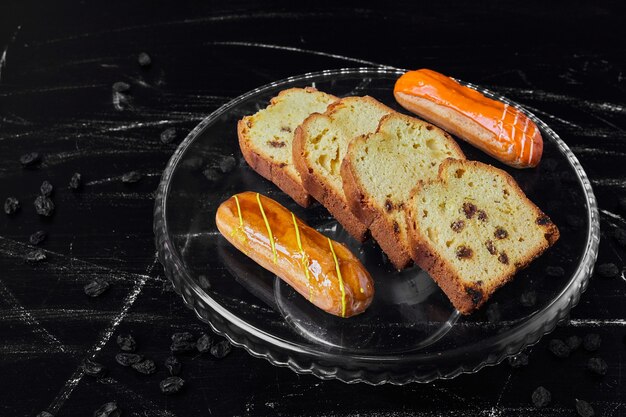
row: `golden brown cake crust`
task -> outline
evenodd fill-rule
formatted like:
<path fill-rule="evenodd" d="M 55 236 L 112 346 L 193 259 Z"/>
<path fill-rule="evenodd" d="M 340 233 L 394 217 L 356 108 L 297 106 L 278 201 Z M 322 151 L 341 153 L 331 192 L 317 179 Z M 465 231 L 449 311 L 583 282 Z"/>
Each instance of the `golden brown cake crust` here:
<path fill-rule="evenodd" d="M 409 235 L 411 243 L 411 256 L 415 263 L 428 272 L 448 297 L 456 309 L 466 316 L 482 306 L 496 290 L 511 280 L 518 271 L 526 267 L 559 239 L 559 231 L 555 224 L 538 208 L 528 199 L 514 179 L 506 172 L 489 165 L 474 161 L 448 159 L 439 166 L 439 179 L 426 183 L 420 182 L 412 192 L 411 201 L 423 188 L 427 184 L 439 181 L 445 181 L 442 174 L 450 163 L 461 163 L 468 167 L 480 165 L 492 172 L 505 178 L 507 184 L 523 197 L 527 203 L 527 207 L 532 209 L 537 220 L 537 226 L 543 228 L 545 243 L 528 257 L 517 262 L 513 271 L 495 278 L 492 285 L 483 285 L 480 281 L 471 284 L 462 282 L 462 278 L 444 257 L 440 256 L 437 251 L 420 232 L 416 224 L 413 203 L 407 205 L 406 209 L 409 226 Z"/>

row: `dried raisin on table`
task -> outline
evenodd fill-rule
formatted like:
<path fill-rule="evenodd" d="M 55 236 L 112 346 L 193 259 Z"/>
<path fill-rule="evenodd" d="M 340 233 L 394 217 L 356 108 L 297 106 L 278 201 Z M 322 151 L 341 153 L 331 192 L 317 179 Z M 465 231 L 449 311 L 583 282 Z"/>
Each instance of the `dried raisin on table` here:
<path fill-rule="evenodd" d="M 605 263 L 598 265 L 596 272 L 600 277 L 607 278 L 612 278 L 617 277 L 620 273 L 620 271 L 618 267 L 613 263 Z"/>
<path fill-rule="evenodd" d="M 236 159 L 232 156 L 226 156 L 220 161 L 219 166 L 222 173 L 226 173 L 230 172 L 236 167 L 237 163 Z"/>
<path fill-rule="evenodd" d="M 84 373 L 90 376 L 99 377 L 103 376 L 106 372 L 106 368 L 101 364 L 90 359 L 85 359 L 82 364 L 81 367 Z"/>
<path fill-rule="evenodd" d="M 119 347 L 122 351 L 129 352 L 134 352 L 136 349 L 136 342 L 132 335 L 128 334 L 129 335 L 118 335 L 116 341 Z"/>
<path fill-rule="evenodd" d="M 17 212 L 20 208 L 20 203 L 18 199 L 14 197 L 8 197 L 5 201 L 4 206 L 4 210 L 7 215 L 11 215 Z"/>
<path fill-rule="evenodd" d="M 171 376 L 161 381 L 159 385 L 161 392 L 167 395 L 178 393 L 182 389 L 184 385 L 184 381 L 182 378 L 175 376 Z"/>
<path fill-rule="evenodd" d="M 527 290 L 529 291 L 524 291 L 520 296 L 520 304 L 525 307 L 534 307 L 537 301 L 537 295 L 535 291 L 533 290 Z"/>
<path fill-rule="evenodd" d="M 178 333 L 174 333 L 171 338 L 172 342 L 170 348 L 172 352 L 180 353 L 184 352 L 188 352 L 196 350 L 196 341 L 191 333 L 187 332 L 180 332 Z"/>
<path fill-rule="evenodd" d="M 35 232 L 29 236 L 29 243 L 32 245 L 37 245 L 43 242 L 47 238 L 47 234 L 44 230 L 40 230 Z"/>
<path fill-rule="evenodd" d="M 597 357 L 593 357 L 588 360 L 587 365 L 587 369 L 592 372 L 598 375 L 606 375 L 606 374 L 608 370 L 608 366 L 606 362 L 601 358 Z"/>
<path fill-rule="evenodd" d="M 19 160 L 20 164 L 24 167 L 27 167 L 34 166 L 41 162 L 41 157 L 39 153 L 37 152 L 33 152 L 25 154 L 24 154 L 20 156 Z"/>
<path fill-rule="evenodd" d="M 213 345 L 210 350 L 212 355 L 216 358 L 220 358 L 220 359 L 228 355 L 231 351 L 231 345 L 227 340 L 223 340 Z"/>
<path fill-rule="evenodd" d="M 31 262 L 34 263 L 43 261 L 47 259 L 47 257 L 45 253 L 42 249 L 38 249 L 31 251 L 26 254 L 25 259 L 27 262 Z"/>
<path fill-rule="evenodd" d="M 512 356 L 508 358 L 508 362 L 511 367 L 514 368 L 520 368 L 528 365 L 529 361 L 528 355 L 524 353 L 519 353 L 518 355 Z"/>
<path fill-rule="evenodd" d="M 582 344 L 582 340 L 583 339 L 578 336 L 574 335 L 573 336 L 569 336 L 565 341 L 571 352 L 572 351 L 577 350 L 581 345 Z"/>
<path fill-rule="evenodd" d="M 117 363 L 121 365 L 127 367 L 140 362 L 145 358 L 141 355 L 133 353 L 118 353 L 115 357 Z"/>
<path fill-rule="evenodd" d="M 149 359 L 145 360 L 134 364 L 132 364 L 132 368 L 139 372 L 143 374 L 148 375 L 152 374 L 156 372 L 156 367 L 155 362 Z"/>
<path fill-rule="evenodd" d="M 196 343 L 196 347 L 198 351 L 202 353 L 207 352 L 209 351 L 212 345 L 213 341 L 211 337 L 207 334 L 203 333 L 198 339 Z"/>
<path fill-rule="evenodd" d="M 137 171 L 131 171 L 122 175 L 122 182 L 125 183 L 135 183 L 141 180 L 142 178 L 142 174 Z"/>
<path fill-rule="evenodd" d="M 119 82 L 115 82 L 112 86 L 113 91 L 119 93 L 127 93 L 129 92 L 131 87 L 128 83 L 121 81 L 117 81 Z"/>
<path fill-rule="evenodd" d="M 595 414 L 593 407 L 587 402 L 583 400 L 576 399 L 575 402 L 575 407 L 577 412 L 580 417 L 593 417 Z"/>
<path fill-rule="evenodd" d="M 559 339 L 553 339 L 549 341 L 548 348 L 552 354 L 554 354 L 556 357 L 563 358 L 569 357 L 570 353 L 570 349 L 566 343 Z"/>
<path fill-rule="evenodd" d="M 542 386 L 540 386 L 534 390 L 531 397 L 533 405 L 538 408 L 542 408 L 548 405 L 551 401 L 551 393 L 547 389 Z"/>
<path fill-rule="evenodd" d="M 98 409 L 94 412 L 93 417 L 121 417 L 121 410 L 115 401 L 109 402 L 104 404 Z"/>
<path fill-rule="evenodd" d="M 151 57 L 145 52 L 140 52 L 137 59 L 139 65 L 142 67 L 148 67 L 152 64 Z"/>
<path fill-rule="evenodd" d="M 41 195 L 48 197 L 52 195 L 54 189 L 53 185 L 49 182 L 50 181 L 44 180 L 40 187 L 40 191 Z"/>
<path fill-rule="evenodd" d="M 584 349 L 588 351 L 593 352 L 598 350 L 601 344 L 601 339 L 599 335 L 595 333 L 591 333 L 584 336 L 583 341 L 583 345 Z"/>
<path fill-rule="evenodd" d="M 166 359 L 165 364 L 166 368 L 172 376 L 178 375 L 180 373 L 182 366 L 179 360 L 174 356 L 170 356 Z"/>
<path fill-rule="evenodd" d="M 559 266 L 549 266 L 547 267 L 546 268 L 546 274 L 551 277 L 562 277 L 566 274 L 563 268 Z"/>
<path fill-rule="evenodd" d="M 84 286 L 84 290 L 85 294 L 91 297 L 98 297 L 107 290 L 110 286 L 109 282 L 100 278 L 96 278 L 89 283 Z"/>
<path fill-rule="evenodd" d="M 70 179 L 68 186 L 70 190 L 79 190 L 82 184 L 82 174 L 75 172 Z"/>
<path fill-rule="evenodd" d="M 176 138 L 176 129 L 172 127 L 163 131 L 160 135 L 160 139 L 163 144 L 169 144 L 173 142 Z"/>
<path fill-rule="evenodd" d="M 41 195 L 36 198 L 34 204 L 37 214 L 44 216 L 50 216 L 54 213 L 55 207 L 54 202 L 50 198 L 46 196 Z"/>

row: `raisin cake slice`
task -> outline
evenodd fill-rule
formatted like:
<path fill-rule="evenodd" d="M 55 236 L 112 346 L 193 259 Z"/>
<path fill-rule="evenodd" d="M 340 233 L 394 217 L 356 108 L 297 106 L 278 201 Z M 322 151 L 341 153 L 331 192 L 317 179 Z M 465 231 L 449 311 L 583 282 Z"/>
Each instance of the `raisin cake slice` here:
<path fill-rule="evenodd" d="M 510 280 L 516 272 L 527 265 L 557 241 L 559 237 L 559 230 L 544 213 L 528 199 L 512 177 L 504 171 L 480 162 L 448 159 L 442 163 L 439 170 L 438 180 L 420 184 L 414 191 L 407 207 L 413 260 L 422 268 L 429 272 L 451 301 L 455 308 L 466 315 L 478 308 L 492 295 L 495 290 Z"/>
<path fill-rule="evenodd" d="M 366 96 L 364 97 L 346 97 L 330 105 L 324 114 L 312 114 L 296 129 L 293 146 L 293 158 L 294 164 L 302 179 L 305 190 L 326 207 L 329 211 L 355 239 L 362 242 L 366 239 L 368 229 L 351 211 L 344 193 L 340 173 L 340 167 L 350 142 L 355 137 L 375 131 L 381 118 L 394 111 L 373 98 Z"/>
<path fill-rule="evenodd" d="M 292 156 L 292 146 L 294 131 L 311 113 L 324 112 L 329 104 L 337 100 L 337 97 L 318 91 L 313 88 L 293 88 L 281 91 L 277 96 L 271 99 L 270 104 L 253 115 L 242 118 L 238 123 L 238 135 L 240 147 L 243 155 L 250 167 L 264 177 L 273 182 L 282 190 L 289 195 L 299 204 L 305 207 L 311 203 L 311 198 L 304 188 L 300 176 L 293 165 Z"/>
<path fill-rule="evenodd" d="M 411 260 L 406 218 L 404 207 L 410 196 L 410 192 L 420 180 L 436 179 L 440 162 L 450 157 L 463 159 L 464 155 L 454 140 L 442 130 L 424 121 L 397 113 L 392 113 L 382 118 L 376 132 L 353 139 L 349 146 L 341 167 L 341 173 L 343 188 L 351 209 L 357 218 L 368 227 L 372 235 L 397 270 L 406 267 Z"/>

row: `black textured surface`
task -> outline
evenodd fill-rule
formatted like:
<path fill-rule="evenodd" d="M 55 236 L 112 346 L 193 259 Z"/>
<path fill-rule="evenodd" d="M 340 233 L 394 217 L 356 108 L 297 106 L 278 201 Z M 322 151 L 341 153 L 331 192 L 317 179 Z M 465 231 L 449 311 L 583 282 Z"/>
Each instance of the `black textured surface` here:
<path fill-rule="evenodd" d="M 626 78 L 624 9 L 619 2 L 468 2 L 465 6 L 448 2 L 417 3 L 318 2 L 298 10 L 290 2 L 186 2 L 166 3 L 113 1 L 97 3 L 62 0 L 55 2 L 4 2 L 0 14 L 0 201 L 13 196 L 23 203 L 21 209 L 10 216 L 0 213 L 0 399 L 0 416 L 34 416 L 45 409 L 57 416 L 91 415 L 103 404 L 114 401 L 127 416 L 249 415 L 372 416 L 575 415 L 575 398 L 588 400 L 598 416 L 626 416 L 624 375 L 621 371 L 625 350 L 626 323 L 623 230 L 626 222 L 620 200 L 626 194 Z M 593 279 L 569 321 L 528 351 L 528 365 L 514 370 L 507 362 L 474 374 L 424 385 L 370 387 L 323 381 L 268 364 L 236 348 L 222 360 L 195 350 L 195 340 L 208 330 L 165 285 L 161 267 L 155 262 L 152 229 L 153 192 L 168 158 L 184 135 L 209 113 L 232 98 L 262 84 L 291 75 L 331 68 L 371 65 L 434 69 L 492 89 L 525 105 L 553 127 L 577 155 L 590 178 L 600 206 L 602 229 L 599 263 L 615 263 L 621 272 L 613 279 Z M 162 395 L 159 383 L 170 375 L 163 363 L 170 356 L 171 334 L 186 331 L 193 333 L 194 351 L 179 355 L 185 389 L 173 396 Z M 144 375 L 116 364 L 117 334 L 131 334 L 137 342 L 137 352 L 157 363 L 155 375 Z M 603 342 L 595 354 L 578 348 L 567 358 L 556 358 L 548 349 L 549 339 L 598 333 Z M 37 216 L 33 203 L 44 179 L 56 184 L 53 216 Z M 46 231 L 45 262 L 24 262 L 31 251 L 29 236 L 38 230 Z M 530 395 L 539 384 L 551 391 L 552 403 L 540 410 L 533 409 Z M 83 287 L 96 278 L 111 283 L 110 288 L 96 299 L 85 295 Z M 104 377 L 83 376 L 82 363 L 89 357 L 109 369 Z M 608 365 L 604 377 L 585 370 L 592 355 L 601 356 Z M 77 192 L 66 187 L 75 171 L 82 173 L 82 185 Z M 176 140 L 164 145 L 160 135 L 166 128 L 176 128 Z M 123 183 L 122 176 L 136 170 L 143 178 L 137 183 Z M 38 152 L 38 163 L 20 164 L 22 155 Z M 141 51 L 150 54 L 151 65 L 143 68 L 137 61 Z M 112 91 L 115 82 L 126 82 L 131 88 L 123 93 Z M 219 167 L 227 175 L 229 163 Z"/>

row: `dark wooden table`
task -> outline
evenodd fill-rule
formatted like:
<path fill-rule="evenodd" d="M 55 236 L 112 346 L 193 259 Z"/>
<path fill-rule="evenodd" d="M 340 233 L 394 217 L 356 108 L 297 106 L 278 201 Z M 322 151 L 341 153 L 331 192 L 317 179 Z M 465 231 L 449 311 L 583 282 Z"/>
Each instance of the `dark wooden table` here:
<path fill-rule="evenodd" d="M 626 14 L 619 2 L 469 2 L 464 6 L 447 1 L 403 4 L 322 1 L 294 10 L 293 2 L 265 1 L 262 6 L 245 1 L 178 2 L 124 1 L 92 2 L 61 0 L 53 2 L 4 2 L 0 11 L 0 201 L 14 195 L 23 206 L 14 216 L 0 215 L 0 416 L 33 416 L 45 409 L 57 416 L 91 415 L 101 404 L 115 400 L 127 416 L 249 415 L 372 416 L 573 416 L 575 398 L 588 400 L 600 416 L 626 416 L 626 380 L 621 366 L 626 357 L 625 250 L 613 237 L 616 229 L 626 227 L 626 209 L 617 204 L 626 194 Z M 530 365 L 514 370 L 506 363 L 448 381 L 402 386 L 351 385 L 299 375 L 254 358 L 238 348 L 221 361 L 204 354 L 182 356 L 185 391 L 169 398 L 160 393 L 158 383 L 166 374 L 163 362 L 169 354 L 170 336 L 175 331 L 191 331 L 196 337 L 208 330 L 169 288 L 155 256 L 152 228 L 154 194 L 162 170 L 179 141 L 204 117 L 229 100 L 259 85 L 294 74 L 332 68 L 381 65 L 409 68 L 427 67 L 485 86 L 521 102 L 551 125 L 571 147 L 590 177 L 601 209 L 602 235 L 599 263 L 615 262 L 622 276 L 609 279 L 594 277 L 569 321 L 529 350 Z M 546 349 L 549 338 L 596 332 L 603 338 L 598 355 L 608 362 L 607 376 L 595 377 L 584 369 L 591 354 L 580 350 L 567 359 L 557 359 Z M 117 334 L 133 333 L 141 353 L 157 362 L 157 375 L 145 376 L 115 364 Z M 38 217 L 33 204 L 43 179 L 53 183 L 56 211 L 51 218 Z M 49 234 L 42 246 L 48 259 L 38 263 L 26 263 L 30 234 L 41 229 Z M 532 408 L 530 393 L 540 384 L 552 391 L 552 404 L 541 413 Z M 105 365 L 109 371 L 103 379 L 83 375 L 79 365 L 88 356 Z M 101 297 L 87 298 L 82 287 L 96 277 L 113 284 Z M 112 83 L 119 81 L 130 84 L 129 99 L 120 111 L 113 100 Z M 22 169 L 19 156 L 35 151 L 43 155 L 39 167 Z M 74 171 L 83 174 L 83 189 L 73 193 L 66 186 Z M 177 128 L 174 144 L 162 145 L 158 135 L 168 127 Z M 137 184 L 122 184 L 121 175 L 135 169 L 144 175 Z M 138 66 L 136 54 L 146 50 L 154 60 L 148 70 Z"/>

